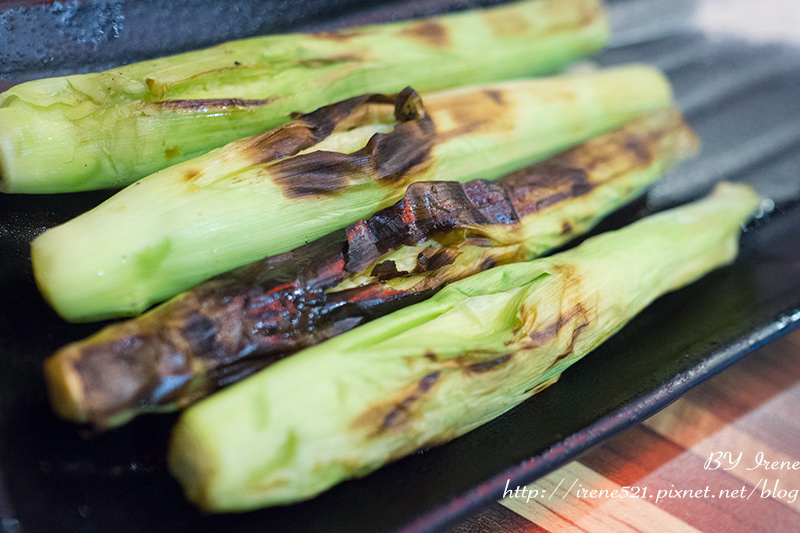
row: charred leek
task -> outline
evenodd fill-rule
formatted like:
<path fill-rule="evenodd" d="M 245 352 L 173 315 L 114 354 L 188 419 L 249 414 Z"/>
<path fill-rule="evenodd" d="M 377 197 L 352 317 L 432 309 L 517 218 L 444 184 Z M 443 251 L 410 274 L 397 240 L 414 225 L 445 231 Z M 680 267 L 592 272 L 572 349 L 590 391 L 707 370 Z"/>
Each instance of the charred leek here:
<path fill-rule="evenodd" d="M 18 85 L 0 95 L 0 192 L 53 193 L 123 186 L 165 167 L 199 155 L 238 138 L 259 133 L 287 121 L 293 112 L 308 112 L 328 103 L 371 92 L 397 92 L 407 85 L 426 91 L 546 73 L 602 47 L 607 42 L 608 30 L 601 0 L 529 0 L 504 6 L 415 21 L 347 29 L 328 33 L 269 36 L 228 43 L 208 49 L 134 64 L 99 73 L 45 79 Z"/>
<path fill-rule="evenodd" d="M 430 299 L 391 314 L 280 361 L 256 375 L 185 410 L 174 431 L 169 453 L 170 467 L 192 501 L 208 511 L 239 511 L 308 498 L 345 479 L 363 475 L 415 450 L 445 442 L 496 417 L 553 382 L 570 365 L 603 342 L 658 296 L 687 284 L 736 258 L 740 228 L 759 204 L 760 198 L 748 187 L 725 184 L 703 201 L 653 216 L 618 231 L 597 236 L 571 250 L 541 260 L 500 266 L 451 284 Z"/>
<path fill-rule="evenodd" d="M 420 182 L 410 186 L 403 200 L 369 218 L 283 255 L 271 257 L 211 279 L 138 318 L 110 326 L 90 338 L 65 347 L 46 362 L 46 373 L 54 409 L 66 418 L 101 428 L 117 426 L 139 413 L 183 408 L 220 388 L 238 380 L 291 353 L 348 330 L 364 322 L 429 295 L 446 284 L 495 265 L 531 259 L 590 229 L 598 220 L 635 197 L 676 162 L 695 153 L 698 141 L 676 109 L 663 109 L 635 119 L 617 131 L 594 138 L 577 147 L 492 182 L 476 180 L 462 184 L 450 182 Z"/>
<path fill-rule="evenodd" d="M 199 158 L 169 168 L 133 184 L 93 210 L 37 237 L 31 245 L 35 277 L 44 296 L 65 319 L 79 321 L 135 314 L 210 277 L 267 256 L 285 252 L 369 215 L 399 200 L 410 183 L 426 180 L 467 181 L 473 179 L 493 179 L 620 125 L 643 112 L 670 104 L 670 86 L 659 71 L 645 66 L 628 66 L 594 73 L 476 86 L 427 95 L 424 109 L 417 94 L 408 89 L 395 98 L 376 95 L 352 98 L 297 118 L 283 126 L 260 135 L 235 142 Z"/>

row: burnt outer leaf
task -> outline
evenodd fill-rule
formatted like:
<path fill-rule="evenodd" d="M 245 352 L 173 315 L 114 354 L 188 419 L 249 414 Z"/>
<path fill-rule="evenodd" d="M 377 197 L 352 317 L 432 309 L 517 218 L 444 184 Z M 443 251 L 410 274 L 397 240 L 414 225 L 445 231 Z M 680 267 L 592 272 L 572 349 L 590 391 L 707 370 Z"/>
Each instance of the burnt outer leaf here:
<path fill-rule="evenodd" d="M 484 254 L 480 262 L 451 270 L 442 268 L 455 262 L 464 246 L 477 246 L 489 251 L 496 245 L 479 230 L 490 226 L 518 227 L 525 217 L 552 205 L 576 199 L 620 175 L 650 165 L 654 158 L 681 158 L 672 153 L 675 136 L 695 139 L 677 111 L 671 111 L 646 127 L 622 129 L 492 182 L 477 180 L 461 184 L 454 182 L 416 182 L 409 186 L 403 199 L 368 218 L 289 252 L 260 260 L 209 280 L 136 319 L 108 326 L 92 337 L 65 347 L 46 363 L 54 406 L 65 417 L 90 422 L 99 428 L 111 427 L 140 412 L 183 407 L 292 353 L 349 330 L 366 321 L 428 297 L 445 284 L 509 260 L 519 260 L 520 255 Z M 404 247 L 421 247 L 413 273 L 403 270 L 385 255 Z M 384 282 L 391 279 L 426 272 L 425 282 L 401 291 Z M 352 275 L 367 273 L 366 282 L 341 290 L 336 286 Z M 417 116 L 398 104 L 398 115 Z M 543 331 L 537 335 L 555 334 L 562 324 L 553 324 L 553 332 Z"/>
<path fill-rule="evenodd" d="M 368 177 L 379 183 L 395 184 L 411 173 L 412 169 L 428 161 L 435 139 L 435 130 L 433 122 L 423 108 L 421 98 L 412 88 L 406 88 L 395 98 L 395 118 L 398 122 L 391 132 L 375 134 L 364 148 L 348 154 L 320 150 L 281 160 L 269 167 L 269 174 L 273 182 L 282 188 L 288 198 L 299 198 L 330 193 L 346 188 L 353 178 Z M 302 122 L 310 124 L 309 130 L 326 132 L 325 137 L 333 131 L 323 127 L 340 122 L 357 108 L 372 102 L 387 102 L 383 95 L 371 95 L 328 106 L 302 118 Z"/>

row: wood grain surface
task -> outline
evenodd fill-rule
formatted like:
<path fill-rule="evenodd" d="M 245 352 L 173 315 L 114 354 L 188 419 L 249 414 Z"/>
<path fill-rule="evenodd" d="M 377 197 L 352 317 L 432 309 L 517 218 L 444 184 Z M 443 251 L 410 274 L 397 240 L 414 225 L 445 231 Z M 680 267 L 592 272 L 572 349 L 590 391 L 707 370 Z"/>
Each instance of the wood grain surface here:
<path fill-rule="evenodd" d="M 617 532 L 632 531 L 655 532 L 791 532 L 800 530 L 800 419 L 797 415 L 800 404 L 800 330 L 764 346 L 698 386 L 659 413 L 587 451 L 572 462 L 527 486 L 509 485 L 502 500 L 453 529 L 451 533 L 494 532 Z"/>

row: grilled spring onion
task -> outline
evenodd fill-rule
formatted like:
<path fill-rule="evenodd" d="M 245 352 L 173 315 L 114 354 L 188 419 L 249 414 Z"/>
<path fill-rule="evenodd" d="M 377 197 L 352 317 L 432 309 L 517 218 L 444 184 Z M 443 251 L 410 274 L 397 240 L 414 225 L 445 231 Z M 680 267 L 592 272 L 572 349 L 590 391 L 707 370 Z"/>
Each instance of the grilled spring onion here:
<path fill-rule="evenodd" d="M 395 99 L 379 95 L 357 97 L 324 107 L 268 132 L 227 145 L 199 158 L 170 167 L 124 189 L 93 210 L 40 235 L 33 241 L 31 251 L 35 277 L 42 294 L 62 317 L 75 322 L 135 314 L 210 277 L 270 255 L 285 252 L 370 215 L 400 199 L 409 183 L 426 180 L 467 181 L 473 179 L 494 179 L 620 125 L 639 114 L 671 104 L 670 86 L 661 73 L 647 66 L 627 66 L 597 72 L 466 87 L 426 96 L 424 108 L 414 90 L 404 90 Z"/>
<path fill-rule="evenodd" d="M 55 193 L 124 186 L 165 167 L 194 157 L 236 139 L 257 134 L 287 121 L 293 112 L 308 112 L 326 104 L 365 93 L 395 93 L 407 85 L 426 91 L 547 73 L 603 47 L 608 40 L 608 28 L 601 0 L 529 0 L 493 8 L 413 21 L 346 29 L 327 33 L 278 35 L 236 41 L 207 49 L 124 66 L 104 72 L 38 80 L 15 86 L 0 95 L 0 191 L 12 193 Z"/>
<path fill-rule="evenodd" d="M 498 264 L 529 260 L 589 230 L 607 214 L 635 198 L 673 164 L 696 153 L 698 141 L 677 110 L 669 107 L 634 119 L 620 129 L 592 139 L 575 148 L 492 182 L 421 182 L 410 185 L 402 201 L 346 228 L 285 254 L 270 257 L 213 278 L 136 319 L 108 326 L 89 338 L 66 346 L 45 362 L 46 375 L 53 408 L 65 418 L 101 429 L 117 426 L 142 413 L 183 408 L 285 356 L 427 296 L 446 284 Z"/>
<path fill-rule="evenodd" d="M 553 382 L 569 366 L 607 339 L 654 299 L 732 261 L 737 254 L 740 228 L 761 201 L 749 187 L 723 184 L 704 200 L 650 217 L 622 229 L 591 238 L 575 248 L 544 259 L 499 266 L 449 285 L 430 299 L 395 312 L 287 358 L 184 411 L 175 428 L 169 450 L 169 466 L 191 500 L 207 511 L 239 511 L 308 498 L 347 478 L 361 476 L 418 449 L 446 442 L 496 417 Z"/>

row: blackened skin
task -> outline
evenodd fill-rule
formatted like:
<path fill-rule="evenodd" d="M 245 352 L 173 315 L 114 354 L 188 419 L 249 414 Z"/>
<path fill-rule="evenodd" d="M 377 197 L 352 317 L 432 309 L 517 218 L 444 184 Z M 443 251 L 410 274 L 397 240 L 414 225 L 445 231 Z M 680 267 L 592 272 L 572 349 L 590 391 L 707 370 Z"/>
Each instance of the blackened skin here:
<path fill-rule="evenodd" d="M 364 148 L 349 154 L 318 150 L 278 161 L 269 167 L 269 178 L 284 191 L 285 196 L 291 199 L 315 198 L 319 195 L 334 193 L 349 186 L 352 178 L 365 177 L 383 185 L 394 187 L 413 174 L 414 170 L 429 159 L 435 140 L 435 130 L 433 122 L 424 109 L 419 95 L 412 88 L 405 88 L 394 101 L 397 124 L 390 132 L 374 134 Z M 362 106 L 372 103 L 386 103 L 385 95 L 370 95 L 350 99 L 326 107 L 294 120 L 281 129 L 298 130 L 291 134 L 300 148 L 291 153 L 295 154 L 309 145 L 303 144 L 313 137 L 315 143 L 321 140 L 320 134 L 329 135 L 335 126 Z"/>
<path fill-rule="evenodd" d="M 625 158 L 626 170 L 650 164 L 661 138 L 650 131 L 644 138 L 624 131 L 589 149 L 577 148 L 494 182 L 477 180 L 461 184 L 453 182 L 417 182 L 409 186 L 403 199 L 368 218 L 287 253 L 269 257 L 211 279 L 138 318 L 109 326 L 94 336 L 61 350 L 54 357 L 71 355 L 71 367 L 83 387 L 84 406 L 90 421 L 99 429 L 112 425 L 111 416 L 160 408 L 185 406 L 292 353 L 349 330 L 362 323 L 425 298 L 467 271 L 456 274 L 437 273 L 437 269 L 454 262 L 457 252 L 447 247 L 426 246 L 417 258 L 415 273 L 432 272 L 432 278 L 423 291 L 393 289 L 384 281 L 410 273 L 399 271 L 393 261 L 378 261 L 387 253 L 405 245 L 416 246 L 428 241 L 446 242 L 448 234 L 492 225 L 517 226 L 521 217 L 562 201 L 588 193 L 597 184 L 591 169 L 610 154 Z M 331 292 L 338 283 L 369 268 L 372 276 L 364 285 Z M 474 266 L 473 273 L 493 266 L 496 262 L 491 257 Z M 398 113 L 413 116 L 414 112 L 400 105 Z M 478 372 L 489 369 L 478 365 L 471 371 Z M 506 361 L 501 358 L 489 364 L 494 365 Z"/>

